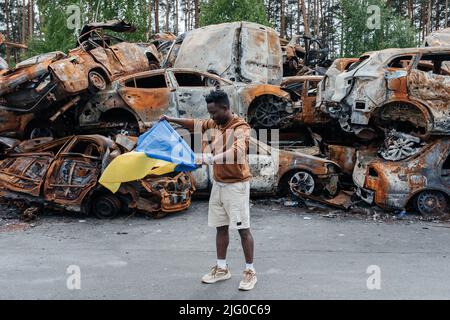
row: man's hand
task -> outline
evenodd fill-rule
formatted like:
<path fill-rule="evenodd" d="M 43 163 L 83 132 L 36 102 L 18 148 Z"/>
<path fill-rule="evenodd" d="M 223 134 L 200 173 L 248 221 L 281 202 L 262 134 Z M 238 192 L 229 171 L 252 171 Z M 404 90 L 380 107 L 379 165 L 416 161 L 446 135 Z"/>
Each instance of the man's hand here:
<path fill-rule="evenodd" d="M 161 121 L 165 120 L 169 122 L 173 121 L 172 120 L 172 118 L 166 115 L 161 115 L 159 119 L 159 121 Z"/>
<path fill-rule="evenodd" d="M 197 155 L 199 156 L 195 158 L 195 163 L 200 166 L 205 164 L 208 165 L 212 165 L 213 163 L 213 156 L 210 154 L 200 154 L 202 155 Z"/>

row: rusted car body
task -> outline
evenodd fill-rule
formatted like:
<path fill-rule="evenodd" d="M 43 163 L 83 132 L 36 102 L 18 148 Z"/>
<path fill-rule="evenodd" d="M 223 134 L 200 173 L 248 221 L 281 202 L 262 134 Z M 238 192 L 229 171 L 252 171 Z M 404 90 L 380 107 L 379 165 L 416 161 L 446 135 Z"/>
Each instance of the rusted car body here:
<path fill-rule="evenodd" d="M 251 196 L 266 195 L 286 195 L 290 194 L 306 198 L 319 197 L 325 200 L 335 196 L 339 193 L 339 178 L 341 171 L 338 165 L 334 162 L 321 158 L 303 153 L 300 151 L 295 152 L 282 150 L 268 145 L 251 137 L 250 142 L 248 159 L 252 176 L 250 183 Z M 212 186 L 213 176 L 212 167 L 205 165 L 192 173 L 195 180 L 198 193 L 207 193 Z"/>
<path fill-rule="evenodd" d="M 292 120 L 297 123 L 304 125 L 311 126 L 323 125 L 332 121 L 328 114 L 321 111 L 320 108 L 316 108 L 316 98 L 319 84 L 322 80 L 323 76 L 314 75 L 310 76 L 302 76 L 284 77 L 281 87 L 293 90 L 301 97 L 301 110 L 297 112 L 292 116 Z"/>
<path fill-rule="evenodd" d="M 423 214 L 431 214 L 436 215 L 449 213 L 450 187 L 450 141 L 448 137 L 432 139 L 419 153 L 402 161 L 395 162 L 383 160 L 377 154 L 376 149 L 370 148 L 358 151 L 357 160 L 353 174 L 353 180 L 358 189 L 358 193 L 367 203 L 374 203 L 382 208 L 390 210 L 403 210 L 411 207 Z"/>
<path fill-rule="evenodd" d="M 438 30 L 434 32 L 433 32 L 426 37 L 425 37 L 423 46 L 427 47 L 430 46 L 450 46 L 450 28 L 446 28 L 444 29 Z"/>
<path fill-rule="evenodd" d="M 318 86 L 318 89 L 316 103 L 317 108 L 321 108 L 328 112 L 332 117 L 333 113 L 326 110 L 326 107 L 330 105 L 331 99 L 334 93 L 335 83 L 336 77 L 343 72 L 349 69 L 351 65 L 359 60 L 359 58 L 337 58 L 333 63 L 328 69 L 323 78 L 321 82 Z"/>
<path fill-rule="evenodd" d="M 353 132 L 362 137 L 374 137 L 373 131 L 377 129 L 394 129 L 426 139 L 431 135 L 448 135 L 450 131 L 450 71 L 446 65 L 450 60 L 450 47 L 424 47 L 426 48 L 388 49 L 365 54 L 347 70 L 336 77 L 334 90 L 332 98 L 333 108 L 330 109 L 339 120 L 341 127 L 348 132 Z"/>
<path fill-rule="evenodd" d="M 282 52 L 278 35 L 274 29 L 259 24 L 247 22 L 233 22 L 207 26 L 193 30 L 177 38 L 169 52 L 165 67 L 184 68 L 191 68 L 201 71 L 213 73 L 231 81 L 250 83 L 258 83 L 280 85 L 283 75 L 283 69 Z"/>
<path fill-rule="evenodd" d="M 129 212 L 133 210 L 140 211 L 153 216 L 160 216 L 166 213 L 184 210 L 190 205 L 191 194 L 196 189 L 189 173 L 182 173 L 164 176 L 148 176 L 141 180 L 123 184 L 117 193 L 113 194 L 98 184 L 98 180 L 103 170 L 113 158 L 121 154 L 123 150 L 112 140 L 99 135 L 85 135 L 68 137 L 55 140 L 51 138 L 43 138 L 24 141 L 7 152 L 0 162 L 0 196 L 9 199 L 21 199 L 30 203 L 34 203 L 76 212 L 93 213 L 101 218 L 112 218 L 121 211 Z"/>
<path fill-rule="evenodd" d="M 128 43 L 114 36 L 103 34 L 103 30 L 111 30 L 121 32 L 130 32 L 136 30 L 132 26 L 122 21 L 115 20 L 104 23 L 89 24 L 84 27 L 78 41 L 78 47 L 70 51 L 67 56 L 60 52 L 51 53 L 31 58 L 4 74 L 0 78 L 0 134 L 10 136 L 17 136 L 21 138 L 34 137 L 32 130 L 51 126 L 49 119 L 52 115 L 67 115 L 66 111 L 79 103 L 85 103 L 90 95 L 84 93 L 93 93 L 106 88 L 107 84 L 122 76 L 148 70 L 159 68 L 159 54 L 153 44 Z M 20 119 L 9 123 L 9 119 Z M 66 108 L 62 112 L 58 112 L 61 108 Z M 73 122 L 72 119 L 66 122 Z"/>
<path fill-rule="evenodd" d="M 259 84 L 248 84 L 230 81 L 206 72 L 201 72 L 190 69 L 162 69 L 137 74 L 119 79 L 111 84 L 110 89 L 98 93 L 80 111 L 79 124 L 81 129 L 108 127 L 123 128 L 133 132 L 138 131 L 143 132 L 164 114 L 180 117 L 197 118 L 209 118 L 206 106 L 205 97 L 218 86 L 228 94 L 233 111 L 240 116 L 245 118 L 256 127 L 272 128 L 280 125 L 283 118 L 299 111 L 301 100 L 296 96 L 278 86 Z M 297 100 L 293 102 L 293 97 Z"/>
<path fill-rule="evenodd" d="M 319 75 L 323 75 L 328 67 L 330 66 L 331 62 L 328 58 L 329 49 L 323 46 L 319 39 L 310 37 L 305 35 L 293 35 L 290 41 L 283 39 L 279 39 L 282 46 L 283 58 L 283 76 L 287 77 L 289 76 L 312 75 L 314 74 Z"/>

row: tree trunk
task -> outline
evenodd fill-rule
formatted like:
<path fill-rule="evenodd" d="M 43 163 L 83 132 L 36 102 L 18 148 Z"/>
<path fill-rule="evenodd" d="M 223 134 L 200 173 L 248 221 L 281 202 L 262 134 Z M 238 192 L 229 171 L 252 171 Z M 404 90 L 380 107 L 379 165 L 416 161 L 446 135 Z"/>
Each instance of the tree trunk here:
<path fill-rule="evenodd" d="M 200 13 L 199 0 L 194 0 L 194 7 L 195 13 L 194 11 L 195 24 L 195 28 L 199 28 L 199 15 Z"/>
<path fill-rule="evenodd" d="M 9 0 L 5 0 L 6 25 L 6 31 L 5 40 L 8 41 L 10 40 L 10 30 L 9 26 L 10 22 L 9 5 Z M 10 60 L 10 50 L 9 46 L 6 46 L 6 61 L 8 64 L 9 66 Z"/>
<path fill-rule="evenodd" d="M 167 32 L 169 32 L 170 12 L 171 9 L 170 4 L 170 0 L 166 0 L 166 13 L 165 30 Z"/>
<path fill-rule="evenodd" d="M 286 36 L 285 27 L 285 11 L 284 13 L 285 6 L 284 1 L 286 0 L 280 0 L 280 37 L 284 38 Z"/>
<path fill-rule="evenodd" d="M 160 32 L 159 27 L 159 0 L 155 0 L 155 33 L 159 33 Z"/>
<path fill-rule="evenodd" d="M 427 8 L 426 25 L 426 34 L 427 36 L 430 32 L 431 28 L 431 1 L 429 1 L 428 4 Z"/>
<path fill-rule="evenodd" d="M 408 17 L 412 25 L 413 21 L 413 0 L 408 0 L 407 11 Z"/>
<path fill-rule="evenodd" d="M 149 14 L 148 12 L 149 22 L 149 36 L 153 35 L 152 34 L 152 0 L 148 0 L 148 6 Z"/>
<path fill-rule="evenodd" d="M 448 26 L 448 0 L 446 0 L 445 5 L 445 28 L 449 27 Z"/>
<path fill-rule="evenodd" d="M 433 29 L 438 30 L 440 27 L 440 5 L 439 0 L 436 0 L 436 11 L 435 28 Z"/>
<path fill-rule="evenodd" d="M 304 33 L 305 35 L 309 35 L 308 17 L 307 14 L 305 5 L 305 1 L 303 0 L 299 0 L 299 1 L 301 5 L 301 9 L 303 17 Z"/>
<path fill-rule="evenodd" d="M 32 38 L 34 30 L 34 24 L 33 20 L 34 14 L 34 2 L 33 0 L 29 0 L 28 6 L 29 4 L 28 15 L 28 24 L 29 28 L 28 33 L 30 38 Z"/>
<path fill-rule="evenodd" d="M 175 9 L 174 7 L 175 12 L 174 27 L 174 34 L 178 34 L 178 22 L 179 16 L 178 12 L 179 8 L 178 0 L 176 0 L 175 3 Z"/>

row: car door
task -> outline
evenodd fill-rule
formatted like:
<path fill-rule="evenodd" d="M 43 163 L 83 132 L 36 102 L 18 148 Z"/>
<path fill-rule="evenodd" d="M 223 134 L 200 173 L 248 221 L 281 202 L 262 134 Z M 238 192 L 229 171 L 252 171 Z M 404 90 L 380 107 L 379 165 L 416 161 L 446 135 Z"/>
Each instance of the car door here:
<path fill-rule="evenodd" d="M 250 186 L 252 193 L 271 193 L 275 191 L 276 185 L 276 176 L 278 165 L 277 152 L 271 152 L 275 150 L 251 137 L 249 147 L 249 155 L 248 159 L 252 178 L 250 182 Z"/>
<path fill-rule="evenodd" d="M 6 158 L 0 161 L 0 188 L 8 191 L 24 193 L 32 196 L 39 197 L 41 193 L 41 189 L 46 179 L 46 175 L 56 155 L 63 147 L 68 139 L 61 139 L 42 144 L 40 139 L 35 139 L 24 142 L 17 146 L 22 151 L 8 155 Z"/>
<path fill-rule="evenodd" d="M 120 82 L 120 86 L 118 90 L 119 94 L 128 106 L 134 110 L 147 125 L 153 121 L 157 121 L 161 115 L 166 114 L 171 116 L 178 117 L 178 113 L 176 109 L 176 104 L 174 100 L 174 91 L 168 82 L 164 71 L 153 72 L 138 74 L 137 76 L 129 77 Z"/>
<path fill-rule="evenodd" d="M 54 158 L 53 154 L 48 152 L 36 152 L 38 153 L 26 154 L 15 154 L 1 161 L 0 162 L 0 187 L 5 190 L 23 193 L 36 197 L 38 197 L 48 169 Z"/>
<path fill-rule="evenodd" d="M 55 203 L 70 206 L 72 210 L 76 211 L 82 203 L 85 195 L 97 185 L 97 181 L 101 172 L 102 158 L 104 151 L 102 145 L 97 142 L 94 138 L 90 138 L 86 136 L 74 137 L 72 141 L 57 155 L 49 170 L 44 188 L 45 199 Z"/>
<path fill-rule="evenodd" d="M 410 71 L 412 67 L 417 59 L 417 56 L 413 54 L 407 54 L 394 57 L 388 62 L 385 71 L 385 76 L 387 88 L 387 93 L 392 96 L 395 95 L 396 99 L 402 98 L 406 100 L 408 92 L 407 87 L 407 78 Z M 355 107 L 358 108 L 358 102 Z"/>
<path fill-rule="evenodd" d="M 191 71 L 178 71 L 176 70 L 168 73 L 173 86 L 175 89 L 176 100 L 179 117 L 188 118 L 207 119 L 209 116 L 205 99 L 208 94 L 218 86 L 228 94 L 233 111 L 237 113 L 238 107 L 235 101 L 236 91 L 233 85 L 225 81 L 221 78 L 199 72 Z"/>

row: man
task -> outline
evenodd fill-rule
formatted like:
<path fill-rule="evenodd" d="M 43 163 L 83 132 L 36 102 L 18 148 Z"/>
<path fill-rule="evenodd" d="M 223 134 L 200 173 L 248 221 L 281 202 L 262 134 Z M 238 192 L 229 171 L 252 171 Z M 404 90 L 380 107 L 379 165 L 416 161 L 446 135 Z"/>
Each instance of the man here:
<path fill-rule="evenodd" d="M 213 165 L 214 177 L 209 203 L 208 218 L 208 225 L 217 229 L 216 239 L 217 263 L 208 274 L 203 276 L 202 281 L 209 284 L 224 280 L 230 279 L 231 274 L 226 261 L 226 255 L 229 242 L 229 227 L 239 231 L 246 262 L 246 266 L 239 286 L 239 290 L 252 290 L 257 281 L 253 262 L 254 241 L 250 230 L 249 201 L 251 176 L 248 162 L 247 151 L 249 147 L 250 131 L 250 126 L 230 110 L 230 104 L 227 94 L 220 90 L 214 90 L 206 97 L 207 107 L 211 119 L 205 120 L 172 118 L 166 115 L 160 118 L 180 125 L 196 133 L 201 132 L 202 136 L 208 133 L 212 133 L 211 143 L 212 155 L 202 154 L 200 161 L 203 164 Z"/>

